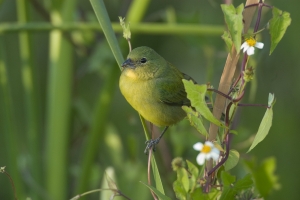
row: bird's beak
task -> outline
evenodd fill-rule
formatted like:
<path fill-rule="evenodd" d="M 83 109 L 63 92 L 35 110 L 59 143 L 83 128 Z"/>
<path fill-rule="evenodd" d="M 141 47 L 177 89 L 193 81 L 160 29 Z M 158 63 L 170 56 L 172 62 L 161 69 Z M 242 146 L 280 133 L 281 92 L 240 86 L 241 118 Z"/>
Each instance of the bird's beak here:
<path fill-rule="evenodd" d="M 131 68 L 135 68 L 135 66 L 133 62 L 129 57 L 128 59 L 123 62 L 122 67 L 123 69 L 127 67 Z"/>

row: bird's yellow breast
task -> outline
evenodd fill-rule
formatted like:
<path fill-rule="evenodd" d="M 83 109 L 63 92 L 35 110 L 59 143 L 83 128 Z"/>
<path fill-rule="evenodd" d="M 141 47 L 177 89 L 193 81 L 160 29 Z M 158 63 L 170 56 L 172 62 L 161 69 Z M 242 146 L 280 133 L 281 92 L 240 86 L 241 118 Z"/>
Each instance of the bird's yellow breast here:
<path fill-rule="evenodd" d="M 159 88 L 156 87 L 155 79 L 144 80 L 140 80 L 133 70 L 127 70 L 121 73 L 119 85 L 121 92 L 130 105 L 137 111 L 147 120 L 158 126 L 168 126 L 174 124 L 183 119 L 186 115 L 184 111 L 182 110 L 180 106 L 173 106 L 163 103 L 165 102 L 160 101 L 159 97 L 156 92 Z"/>

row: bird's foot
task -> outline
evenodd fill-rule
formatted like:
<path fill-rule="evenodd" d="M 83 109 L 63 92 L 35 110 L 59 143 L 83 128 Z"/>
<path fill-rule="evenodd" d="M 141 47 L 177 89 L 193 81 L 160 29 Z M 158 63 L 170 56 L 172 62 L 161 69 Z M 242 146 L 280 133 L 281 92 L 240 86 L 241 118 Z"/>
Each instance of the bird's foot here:
<path fill-rule="evenodd" d="M 147 155 L 148 155 L 149 150 L 152 148 L 155 153 L 156 147 L 156 146 L 159 142 L 160 140 L 160 136 L 159 138 L 152 140 L 154 139 L 151 139 L 145 142 L 146 146 L 144 153 Z"/>

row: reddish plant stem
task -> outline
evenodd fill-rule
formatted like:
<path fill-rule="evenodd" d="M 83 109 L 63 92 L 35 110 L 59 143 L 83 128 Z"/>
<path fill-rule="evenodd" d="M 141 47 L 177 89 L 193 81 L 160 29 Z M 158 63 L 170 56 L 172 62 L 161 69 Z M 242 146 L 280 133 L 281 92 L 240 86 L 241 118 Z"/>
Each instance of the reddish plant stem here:
<path fill-rule="evenodd" d="M 238 78 L 235 82 L 230 90 L 227 95 L 214 89 L 208 89 L 209 91 L 213 91 L 223 96 L 232 101 L 227 105 L 226 109 L 225 122 L 227 127 L 231 126 L 230 125 L 229 113 L 230 109 L 234 102 L 235 103 L 241 101 L 244 95 L 244 89 L 241 94 L 238 98 L 234 99 L 233 98 L 229 96 L 233 90 L 240 80 L 242 78 L 240 88 L 243 88 L 245 82 L 243 78 L 243 73 L 245 70 L 248 58 L 248 56 L 245 52 L 243 59 L 241 68 L 241 72 Z M 225 155 L 221 161 L 207 173 L 207 176 L 211 176 L 215 171 L 225 163 L 229 156 L 230 146 L 230 137 L 229 128 L 226 133 L 225 140 L 226 150 Z M 257 6 L 258 6 L 258 10 L 257 17 L 254 29 L 254 34 L 258 30 L 261 19 L 262 7 L 265 6 L 271 8 L 273 8 L 270 6 L 265 4 L 260 0 L 259 3 L 246 6 L 245 5 L 245 9 L 250 7 Z M 238 103 L 237 106 L 257 106 L 270 108 L 268 106 L 260 104 L 254 105 L 256 104 L 242 104 Z M 209 188 L 208 184 L 206 189 L 208 189 Z"/>

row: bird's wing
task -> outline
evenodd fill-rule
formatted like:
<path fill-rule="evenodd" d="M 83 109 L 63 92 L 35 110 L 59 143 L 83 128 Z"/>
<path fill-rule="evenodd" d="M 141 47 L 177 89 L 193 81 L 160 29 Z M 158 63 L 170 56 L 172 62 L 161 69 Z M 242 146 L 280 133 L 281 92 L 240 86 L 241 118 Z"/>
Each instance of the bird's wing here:
<path fill-rule="evenodd" d="M 172 106 L 181 106 L 185 105 L 189 106 L 191 105 L 190 101 L 187 97 L 187 93 L 185 91 L 184 86 L 182 82 L 182 79 L 191 80 L 195 83 L 196 83 L 191 77 L 187 75 L 182 73 L 180 77 L 163 81 L 163 83 L 159 84 L 159 86 L 158 87 L 162 88 L 159 91 L 158 97 L 159 95 L 159 101 Z"/>

